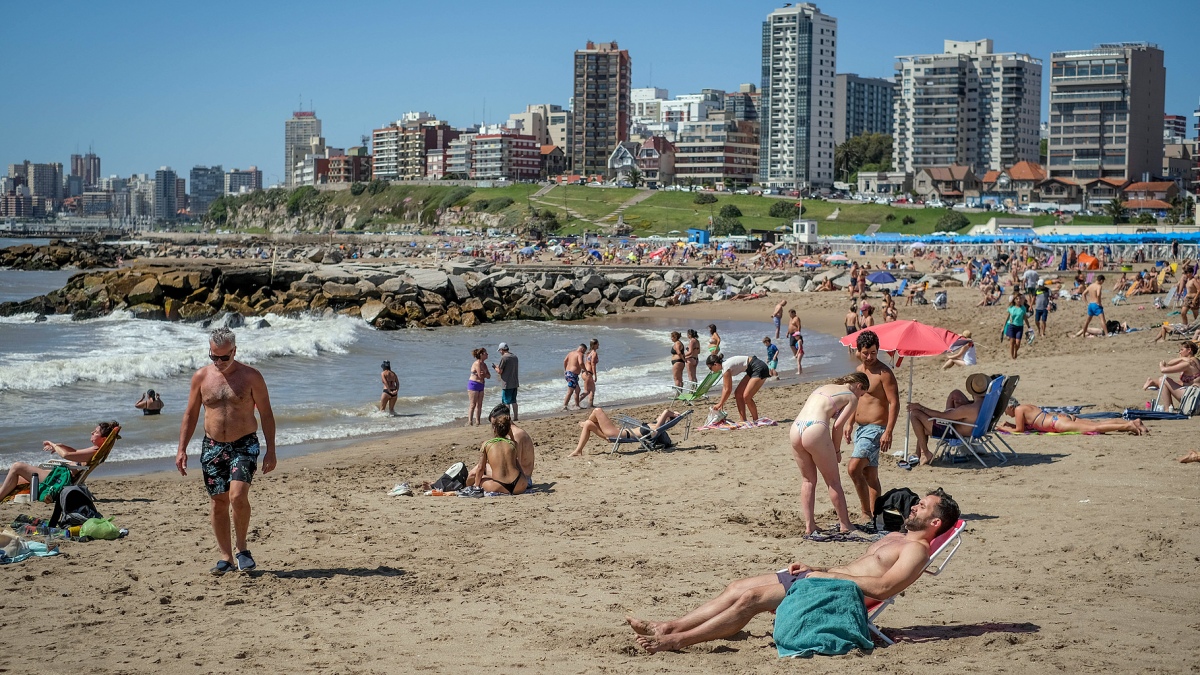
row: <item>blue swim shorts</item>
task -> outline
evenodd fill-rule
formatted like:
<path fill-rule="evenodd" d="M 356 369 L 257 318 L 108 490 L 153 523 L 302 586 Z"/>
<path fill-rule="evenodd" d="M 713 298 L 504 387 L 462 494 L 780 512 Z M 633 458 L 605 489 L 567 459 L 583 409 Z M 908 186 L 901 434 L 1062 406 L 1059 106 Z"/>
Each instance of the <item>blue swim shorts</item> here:
<path fill-rule="evenodd" d="M 512 405 L 516 403 L 517 395 L 517 388 L 514 388 L 508 389 L 503 389 L 501 393 L 501 403 L 508 405 Z"/>
<path fill-rule="evenodd" d="M 859 425 L 853 434 L 854 448 L 851 458 L 864 458 L 869 460 L 869 465 L 875 467 L 879 466 L 880 450 L 880 439 L 887 429 L 883 426 L 875 424 Z"/>
<path fill-rule="evenodd" d="M 1102 306 L 1097 303 L 1089 303 L 1087 310 L 1087 315 L 1090 317 L 1101 316 L 1104 314 L 1104 310 Z"/>

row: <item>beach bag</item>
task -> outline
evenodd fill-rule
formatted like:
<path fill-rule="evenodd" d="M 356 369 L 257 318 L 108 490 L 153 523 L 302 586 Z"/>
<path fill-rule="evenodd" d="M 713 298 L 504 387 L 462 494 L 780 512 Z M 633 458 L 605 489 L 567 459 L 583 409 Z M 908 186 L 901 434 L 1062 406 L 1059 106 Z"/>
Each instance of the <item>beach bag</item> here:
<path fill-rule="evenodd" d="M 1190 385 L 1183 390 L 1179 405 L 1178 412 L 1188 416 L 1194 416 L 1200 413 L 1200 386 Z"/>
<path fill-rule="evenodd" d="M 102 514 L 96 509 L 93 496 L 85 486 L 70 486 L 61 490 L 55 502 L 55 507 L 49 522 L 50 527 L 65 527 L 80 526 L 88 520 L 94 518 L 103 518 Z"/>
<path fill-rule="evenodd" d="M 468 475 L 468 470 L 463 462 L 457 462 L 450 467 L 437 481 L 433 483 L 432 489 L 445 492 L 452 492 L 465 488 Z"/>
<path fill-rule="evenodd" d="M 914 492 L 907 488 L 895 488 L 877 497 L 874 508 L 875 518 L 874 524 L 877 530 L 882 531 L 898 532 L 902 530 L 904 522 L 913 506 L 920 502 L 920 497 Z"/>
<path fill-rule="evenodd" d="M 63 489 L 71 484 L 72 476 L 71 472 L 66 466 L 55 466 L 46 477 L 38 483 L 38 494 L 33 496 L 33 501 L 44 501 L 55 499 Z"/>
<path fill-rule="evenodd" d="M 112 517 L 107 518 L 96 518 L 90 519 L 83 523 L 80 528 L 80 536 L 100 540 L 114 540 L 121 537 L 120 530 L 112 522 Z"/>

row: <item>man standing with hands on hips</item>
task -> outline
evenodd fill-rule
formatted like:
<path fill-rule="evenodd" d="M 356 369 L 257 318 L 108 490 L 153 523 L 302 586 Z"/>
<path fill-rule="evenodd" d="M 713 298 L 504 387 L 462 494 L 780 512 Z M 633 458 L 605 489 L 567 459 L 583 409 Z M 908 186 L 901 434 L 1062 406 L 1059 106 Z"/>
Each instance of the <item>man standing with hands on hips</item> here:
<path fill-rule="evenodd" d="M 234 570 L 248 571 L 257 566 L 245 542 L 252 510 L 248 497 L 259 454 L 258 423 L 253 412 L 258 409 L 266 444 L 266 451 L 262 464 L 263 473 L 270 473 L 276 466 L 275 441 L 275 424 L 265 381 L 258 370 L 234 360 L 236 353 L 236 337 L 229 328 L 223 327 L 211 332 L 209 344 L 209 357 L 212 363 L 199 369 L 191 380 L 188 402 L 182 419 L 175 465 L 182 475 L 186 475 L 187 461 L 186 448 L 195 430 L 202 405 L 205 410 L 200 460 L 206 488 L 210 496 L 210 521 L 222 557 L 210 571 L 218 576 Z M 231 510 L 236 541 L 231 542 L 230 531 Z"/>
<path fill-rule="evenodd" d="M 514 422 L 518 421 L 517 391 L 519 386 L 519 365 L 518 358 L 510 352 L 509 345 L 505 342 L 501 342 L 498 347 L 501 358 L 498 364 L 491 364 L 496 374 L 502 388 L 501 399 L 502 404 L 509 406 L 512 412 L 511 419 Z"/>
<path fill-rule="evenodd" d="M 856 411 L 855 421 L 857 426 L 853 433 L 853 449 L 848 466 L 848 474 L 858 494 L 864 519 L 869 523 L 874 519 L 874 504 L 881 491 L 878 470 L 880 454 L 890 450 L 893 432 L 899 411 L 899 395 L 897 381 L 891 369 L 878 360 L 879 343 L 877 335 L 872 331 L 863 331 L 858 334 L 856 354 L 862 364 L 855 369 L 868 376 L 870 387 L 860 399 Z M 846 425 L 844 441 L 851 442 L 851 425 Z"/>

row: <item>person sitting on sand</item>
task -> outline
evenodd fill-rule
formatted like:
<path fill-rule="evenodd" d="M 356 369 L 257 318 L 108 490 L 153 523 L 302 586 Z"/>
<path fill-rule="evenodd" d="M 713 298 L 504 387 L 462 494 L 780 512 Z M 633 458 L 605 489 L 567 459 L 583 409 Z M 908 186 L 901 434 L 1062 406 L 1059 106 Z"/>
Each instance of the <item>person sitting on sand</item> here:
<path fill-rule="evenodd" d="M 156 393 L 153 389 L 149 389 L 135 404 L 135 408 L 143 410 L 143 415 L 160 415 L 164 405 L 159 394 Z"/>
<path fill-rule="evenodd" d="M 1162 376 L 1155 378 L 1148 378 L 1143 387 L 1144 390 L 1162 389 L 1162 399 L 1161 403 L 1165 409 L 1176 401 L 1182 399 L 1184 389 L 1200 379 L 1200 361 L 1197 357 L 1197 353 L 1200 349 L 1195 342 L 1188 340 L 1181 343 L 1179 350 L 1179 357 L 1175 359 L 1160 361 L 1159 369 Z M 1178 374 L 1178 381 L 1168 376 L 1172 374 Z"/>
<path fill-rule="evenodd" d="M 93 445 L 83 449 L 76 449 L 65 444 L 43 441 L 43 450 L 52 453 L 65 460 L 82 464 L 92 459 L 114 428 L 121 426 L 115 421 L 99 422 L 91 433 L 90 439 Z M 31 483 L 31 477 L 36 474 L 41 482 L 51 473 L 52 468 L 43 468 L 37 465 L 20 462 L 16 462 L 11 465 L 3 482 L 0 486 L 0 497 L 9 495 L 18 485 Z"/>
<path fill-rule="evenodd" d="M 832 279 L 827 277 L 822 281 L 817 289 L 818 292 L 822 292 L 833 291 L 837 290 L 834 284 Z"/>
<path fill-rule="evenodd" d="M 518 465 L 532 487 L 536 460 L 534 444 L 531 437 L 526 431 L 512 423 L 510 418 L 509 434 L 508 438 L 516 444 Z M 498 404 L 490 412 L 488 417 L 489 423 L 493 423 L 501 415 L 510 415 L 510 408 L 504 404 Z M 472 480 L 475 474 L 475 467 L 468 472 L 468 484 Z M 490 467 L 484 467 L 487 473 L 491 473 Z"/>
<path fill-rule="evenodd" d="M 1011 399 L 1005 413 L 1014 419 L 1014 423 L 1002 422 L 998 427 L 1016 433 L 1024 433 L 1028 430 L 1045 433 L 1076 432 L 1090 434 L 1104 434 L 1110 432 L 1125 432 L 1137 435 L 1149 434 L 1149 430 L 1141 420 L 1108 419 L 1098 420 L 1082 419 L 1066 413 L 1052 413 L 1044 411 L 1038 406 L 1027 404 L 1021 404 L 1015 399 Z"/>
<path fill-rule="evenodd" d="M 509 438 L 511 423 L 510 417 L 506 414 L 500 414 L 491 419 L 491 426 L 494 434 L 494 438 L 482 444 L 479 462 L 469 474 L 467 485 L 479 487 L 486 492 L 497 492 L 515 495 L 525 492 L 529 486 L 529 480 L 521 468 L 516 444 Z"/>
<path fill-rule="evenodd" d="M 824 568 L 796 562 L 781 571 L 733 581 L 717 596 L 686 615 L 670 621 L 654 622 L 630 616 L 625 619 L 637 635 L 636 642 L 648 652 L 675 651 L 703 642 L 731 637 L 741 631 L 755 615 L 776 610 L 794 583 L 807 577 L 843 579 L 854 582 L 866 597 L 881 601 L 895 596 L 921 577 L 929 561 L 929 544 L 938 536 L 954 527 L 960 516 L 959 506 L 951 496 L 940 488 L 929 493 L 911 509 L 905 521 L 906 533 L 892 533 L 871 544 L 864 555 L 846 565 Z"/>
<path fill-rule="evenodd" d="M 675 411 L 667 409 L 662 412 L 653 424 L 648 425 L 644 424 L 638 428 L 629 428 L 622 430 L 619 425 L 614 422 L 602 408 L 593 408 L 588 418 L 578 424 L 582 430 L 576 448 L 568 457 L 582 456 L 584 447 L 593 434 L 606 439 L 614 439 L 620 434 L 622 438 L 641 438 L 656 431 L 658 427 L 679 416 Z"/>
<path fill-rule="evenodd" d="M 962 425 L 956 425 L 960 433 L 969 430 L 969 425 L 974 425 L 979 417 L 980 407 L 987 390 L 990 380 L 985 374 L 975 374 L 967 378 L 966 387 L 971 398 L 970 400 L 956 389 L 947 400 L 947 409 L 939 411 L 915 402 L 908 404 L 908 411 L 912 429 L 916 436 L 920 465 L 926 465 L 932 462 L 933 455 L 929 448 L 929 440 L 931 436 L 935 438 L 953 437 L 943 424 L 932 422 L 933 418 L 962 422 Z"/>
<path fill-rule="evenodd" d="M 947 358 L 942 367 L 943 371 L 949 369 L 956 365 L 966 367 L 974 366 L 977 362 L 977 357 L 974 343 L 972 339 L 972 334 L 970 330 L 964 330 L 959 339 L 954 342 L 946 352 Z"/>

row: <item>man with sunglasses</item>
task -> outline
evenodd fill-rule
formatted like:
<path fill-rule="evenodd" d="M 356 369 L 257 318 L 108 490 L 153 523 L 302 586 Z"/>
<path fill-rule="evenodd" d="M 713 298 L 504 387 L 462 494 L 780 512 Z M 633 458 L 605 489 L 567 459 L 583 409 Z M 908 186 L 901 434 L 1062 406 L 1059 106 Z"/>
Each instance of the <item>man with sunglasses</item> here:
<path fill-rule="evenodd" d="M 258 410 L 266 443 L 266 451 L 262 464 L 263 474 L 275 469 L 275 424 L 265 381 L 259 371 L 234 359 L 236 352 L 235 334 L 228 328 L 222 327 L 211 332 L 209 344 L 209 357 L 212 363 L 199 369 L 192 378 L 188 401 L 181 425 L 176 465 L 182 475 L 186 475 L 187 461 L 186 448 L 195 430 L 202 405 L 205 410 L 201 463 L 206 488 L 211 500 L 210 520 L 222 557 L 211 571 L 216 576 L 235 570 L 248 571 L 257 566 L 245 544 L 252 509 L 248 497 L 260 449 L 257 435 L 258 425 L 254 412 Z M 229 525 L 231 511 L 236 541 L 231 542 Z"/>

